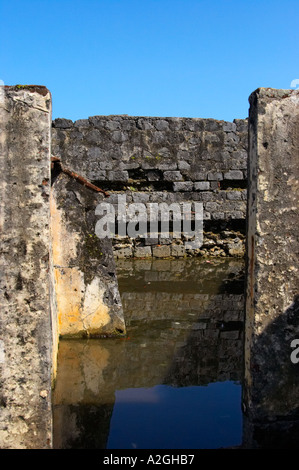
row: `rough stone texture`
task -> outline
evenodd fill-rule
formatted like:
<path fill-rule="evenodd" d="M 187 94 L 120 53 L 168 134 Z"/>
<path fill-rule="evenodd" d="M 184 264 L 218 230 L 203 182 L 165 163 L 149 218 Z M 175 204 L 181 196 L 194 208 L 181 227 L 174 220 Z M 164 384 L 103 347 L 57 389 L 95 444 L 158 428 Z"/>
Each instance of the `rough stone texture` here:
<path fill-rule="evenodd" d="M 0 372 L 1 376 L 0 389 L 0 448 L 11 449 L 50 448 L 52 443 L 51 381 L 52 361 L 52 348 L 49 283 L 49 208 L 51 99 L 49 91 L 45 87 L 31 86 L 17 86 L 15 87 L 0 87 L 0 146 L 1 166 L 0 195 L 1 207 L 0 217 L 1 229 L 1 308 Z"/>
<path fill-rule="evenodd" d="M 186 248 L 186 256 L 244 256 L 245 250 L 245 222 L 242 218 L 241 207 L 246 208 L 246 190 L 227 190 L 214 192 L 202 191 L 200 195 L 200 201 L 206 209 L 204 213 L 204 239 L 201 249 Z M 124 225 L 124 218 L 122 214 L 129 209 L 129 205 L 133 202 L 143 203 L 145 206 L 148 222 L 152 203 L 159 204 L 165 203 L 169 206 L 174 203 L 176 208 L 180 210 L 182 216 L 182 202 L 193 204 L 192 198 L 194 193 L 186 192 L 177 197 L 178 193 L 174 192 L 156 191 L 150 192 L 130 191 L 115 191 L 110 194 L 109 200 L 115 209 L 116 217 L 116 226 L 120 225 L 117 216 L 121 214 L 122 226 Z M 159 225 L 157 234 L 150 226 L 142 232 L 138 238 L 120 237 L 116 235 L 113 240 L 113 244 L 117 257 L 134 257 L 134 247 L 139 246 L 155 245 L 166 244 L 170 245 L 185 244 L 186 240 L 183 223 L 180 227 L 180 233 L 175 233 L 175 228 L 171 221 L 173 215 L 170 211 L 170 223 L 164 218 L 159 205 L 158 220 L 164 220 L 169 230 L 169 234 L 166 238 L 162 238 L 161 226 Z M 230 211 L 230 220 L 223 220 L 225 210 Z M 159 250 L 152 249 L 151 256 L 155 257 Z M 169 256 L 176 257 L 177 250 L 173 250 Z M 129 246 L 133 247 L 130 251 L 124 248 Z M 118 206 L 118 198 L 123 198 Z M 128 228 L 129 219 L 128 215 L 126 223 Z M 125 249 L 120 251 L 121 247 Z"/>
<path fill-rule="evenodd" d="M 97 218 L 95 212 L 97 206 L 103 199 L 103 195 L 88 188 L 66 174 L 61 173 L 54 182 L 51 194 L 51 222 L 53 263 L 59 335 L 71 337 L 96 337 L 106 335 L 122 335 L 126 332 L 121 301 L 119 294 L 111 240 L 107 238 L 99 239 L 95 233 Z"/>
<path fill-rule="evenodd" d="M 203 182 L 195 182 L 194 187 L 195 190 L 209 190 L 210 188 L 210 183 L 205 181 L 201 181 Z"/>
<path fill-rule="evenodd" d="M 193 182 L 175 182 L 173 186 L 173 190 L 176 191 L 192 191 L 193 189 Z"/>
<path fill-rule="evenodd" d="M 298 263 L 299 249 L 298 239 L 299 165 L 298 155 L 299 141 L 299 91 L 260 88 L 250 96 L 249 163 L 248 213 L 247 232 L 247 271 L 244 408 L 247 416 L 247 444 L 251 447 L 268 447 L 270 436 L 276 433 L 277 438 L 276 447 L 293 446 L 299 435 L 299 363 L 295 364 L 291 360 L 291 342 L 299 337 L 298 289 L 299 285 Z"/>
<path fill-rule="evenodd" d="M 171 252 L 170 251 L 170 247 L 166 245 L 162 245 L 164 246 L 157 246 L 153 247 L 153 256 L 159 258 L 165 258 L 170 257 Z"/>
<path fill-rule="evenodd" d="M 134 252 L 134 257 L 139 258 L 144 258 L 151 257 L 152 255 L 151 251 L 151 247 L 149 246 L 143 246 L 145 247 L 140 246 L 136 246 Z"/>
<path fill-rule="evenodd" d="M 150 182 L 155 170 L 155 182 L 159 174 L 164 181 L 223 181 L 223 175 L 227 173 L 230 179 L 238 177 L 243 178 L 246 172 L 247 152 L 247 120 L 236 120 L 232 123 L 207 119 L 169 118 L 163 119 L 152 117 L 113 116 L 95 116 L 85 120 L 73 122 L 63 119 L 57 119 L 53 122 L 52 137 L 52 154 L 61 157 L 64 164 L 81 173 L 87 178 L 100 181 L 106 181 L 102 171 L 107 171 L 107 177 L 110 182 L 124 182 L 128 179 L 137 181 L 146 180 Z M 240 173 L 234 174 L 234 169 Z M 165 125 L 161 126 L 162 120 Z"/>
<path fill-rule="evenodd" d="M 184 246 L 182 245 L 174 245 L 172 246 L 171 247 L 171 256 L 178 257 L 184 257 L 186 255 L 186 251 Z"/>
<path fill-rule="evenodd" d="M 219 231 L 219 227 L 212 225 L 205 230 L 203 234 L 203 243 L 200 248 L 191 250 L 185 247 L 185 239 L 175 238 L 171 231 L 168 238 L 163 238 L 160 233 L 157 238 L 145 238 L 139 237 L 136 239 L 127 237 L 123 238 L 115 237 L 113 243 L 114 254 L 116 258 L 145 257 L 164 257 L 179 258 L 183 256 L 218 257 L 244 257 L 245 253 L 245 226 L 239 227 L 239 221 L 237 218 L 236 223 L 232 230 L 227 230 L 227 226 Z M 164 249 L 164 245 L 169 245 L 169 249 Z M 147 248 L 146 252 L 143 248 Z"/>
<path fill-rule="evenodd" d="M 247 120 L 235 120 L 233 123 L 209 119 L 167 118 L 120 116 L 95 116 L 85 120 L 77 121 L 71 125 L 69 120 L 60 119 L 53 121 L 52 136 L 52 154 L 61 158 L 65 166 L 81 174 L 112 194 L 119 191 L 127 195 L 127 202 L 167 202 L 203 202 L 204 219 L 218 221 L 218 233 L 225 228 L 219 223 L 237 219 L 244 222 L 246 216 L 247 154 L 248 139 L 247 130 Z M 241 197 L 231 197 L 232 191 L 238 191 Z M 231 256 L 227 250 L 226 255 Z"/>

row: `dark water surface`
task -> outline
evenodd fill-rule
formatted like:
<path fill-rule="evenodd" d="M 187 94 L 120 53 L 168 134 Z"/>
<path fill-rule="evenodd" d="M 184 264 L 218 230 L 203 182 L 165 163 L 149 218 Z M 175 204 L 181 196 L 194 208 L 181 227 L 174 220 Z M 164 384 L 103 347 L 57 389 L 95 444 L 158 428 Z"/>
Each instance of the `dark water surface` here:
<path fill-rule="evenodd" d="M 53 397 L 54 421 L 54 448 L 159 449 L 210 449 L 239 446 L 242 441 L 241 389 L 243 358 L 244 272 L 244 266 L 241 260 L 213 260 L 184 259 L 180 260 L 120 260 L 117 264 L 119 284 L 127 328 L 127 337 L 118 339 L 60 340 L 57 379 Z"/>

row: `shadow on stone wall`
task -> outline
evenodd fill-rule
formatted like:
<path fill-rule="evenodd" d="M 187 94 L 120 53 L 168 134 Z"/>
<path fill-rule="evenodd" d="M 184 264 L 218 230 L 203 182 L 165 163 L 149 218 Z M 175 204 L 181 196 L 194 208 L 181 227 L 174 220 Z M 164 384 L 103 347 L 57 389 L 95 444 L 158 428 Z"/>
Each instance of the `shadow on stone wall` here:
<path fill-rule="evenodd" d="M 253 384 L 249 387 L 246 383 L 244 389 L 247 405 L 244 415 L 244 447 L 251 448 L 262 448 L 283 449 L 298 448 L 299 436 L 299 363 L 292 362 L 291 355 L 294 350 L 291 346 L 291 342 L 295 339 L 299 339 L 299 296 L 297 295 L 290 307 L 273 321 L 269 325 L 257 339 L 255 346 L 255 361 L 252 365 L 251 376 Z"/>

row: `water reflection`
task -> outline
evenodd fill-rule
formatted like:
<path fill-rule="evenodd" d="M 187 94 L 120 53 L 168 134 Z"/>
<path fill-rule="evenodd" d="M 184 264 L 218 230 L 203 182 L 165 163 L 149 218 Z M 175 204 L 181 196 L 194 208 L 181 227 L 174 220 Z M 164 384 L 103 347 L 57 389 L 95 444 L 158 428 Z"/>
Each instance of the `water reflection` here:
<path fill-rule="evenodd" d="M 240 387 L 232 382 L 218 382 L 203 386 L 176 387 L 165 385 L 158 385 L 151 388 L 144 388 L 117 390 L 115 396 L 116 400 L 110 424 L 110 431 L 107 445 L 107 449 L 128 449 L 132 448 L 147 449 L 149 446 L 154 449 L 193 449 L 199 448 L 212 449 L 240 444 L 242 425 L 241 409 L 239 405 L 241 398 Z"/>
<path fill-rule="evenodd" d="M 212 261 L 188 259 L 184 260 L 122 260 L 118 262 L 118 275 L 128 334 L 126 338 L 93 340 L 61 340 L 59 348 L 57 381 L 53 396 L 54 422 L 54 448 L 215 448 L 240 445 L 242 438 L 241 394 L 243 340 L 243 293 L 244 289 L 243 264 L 240 260 L 217 260 Z"/>

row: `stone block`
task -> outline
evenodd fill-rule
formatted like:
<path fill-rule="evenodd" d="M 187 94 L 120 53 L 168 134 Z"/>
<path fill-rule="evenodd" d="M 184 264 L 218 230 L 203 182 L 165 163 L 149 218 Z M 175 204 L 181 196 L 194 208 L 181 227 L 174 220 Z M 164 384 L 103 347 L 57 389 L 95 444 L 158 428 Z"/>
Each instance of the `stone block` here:
<path fill-rule="evenodd" d="M 111 135 L 111 139 L 114 143 L 121 144 L 126 141 L 128 140 L 128 134 L 120 130 L 114 130 Z"/>
<path fill-rule="evenodd" d="M 168 181 L 172 182 L 177 181 L 182 181 L 183 179 L 182 174 L 178 171 L 164 171 L 163 176 L 165 181 Z"/>
<path fill-rule="evenodd" d="M 198 190 L 202 191 L 205 190 L 209 190 L 210 188 L 210 182 L 206 181 L 198 181 L 200 182 L 195 182 L 194 185 L 194 190 L 198 191 Z"/>
<path fill-rule="evenodd" d="M 216 202 L 207 202 L 205 205 L 205 209 L 208 211 L 215 211 L 219 208 L 219 204 Z"/>
<path fill-rule="evenodd" d="M 242 198 L 242 192 L 240 191 L 228 191 L 226 194 L 227 199 L 230 200 L 241 200 Z"/>
<path fill-rule="evenodd" d="M 118 166 L 118 169 L 123 170 L 127 170 L 136 169 L 140 167 L 140 164 L 137 162 L 131 162 L 123 161 L 125 162 L 120 162 Z"/>
<path fill-rule="evenodd" d="M 173 185 L 173 189 L 175 192 L 180 191 L 192 191 L 193 187 L 193 182 L 191 181 L 187 181 L 183 182 L 174 182 Z"/>
<path fill-rule="evenodd" d="M 141 163 L 141 168 L 144 170 L 156 170 L 157 168 L 160 169 L 159 166 L 158 164 L 157 166 L 157 161 L 151 158 L 150 158 L 143 160 Z"/>
<path fill-rule="evenodd" d="M 157 169 L 160 170 L 164 171 L 165 170 L 176 170 L 177 168 L 177 163 L 175 162 L 170 161 L 161 163 L 163 162 L 157 164 L 157 163 L 155 164 Z M 176 173 L 178 173 L 177 171 Z"/>
<path fill-rule="evenodd" d="M 247 152 L 244 150 L 238 150 L 233 152 L 232 153 L 232 157 L 230 160 L 230 168 L 228 169 L 235 170 L 246 170 L 247 168 Z"/>
<path fill-rule="evenodd" d="M 209 133 L 210 134 L 206 134 L 205 139 L 205 143 L 208 144 L 216 144 L 220 142 L 220 141 L 219 137 L 215 134 Z"/>
<path fill-rule="evenodd" d="M 159 240 L 159 244 L 164 245 L 170 245 L 172 243 L 172 239 L 170 235 L 170 237 L 162 237 L 160 234 Z"/>
<path fill-rule="evenodd" d="M 219 182 L 217 181 L 211 181 L 210 184 L 210 189 L 213 190 L 219 189 Z"/>
<path fill-rule="evenodd" d="M 170 246 L 168 245 L 165 245 L 161 246 L 154 246 L 152 250 L 153 257 L 160 258 L 165 258 L 170 257 L 171 253 Z"/>
<path fill-rule="evenodd" d="M 80 119 L 74 122 L 74 127 L 79 128 L 89 128 L 90 124 L 89 120 L 87 119 Z"/>
<path fill-rule="evenodd" d="M 169 129 L 169 124 L 166 120 L 160 119 L 158 120 L 156 120 L 153 122 L 155 127 L 158 131 L 168 131 Z"/>
<path fill-rule="evenodd" d="M 236 125 L 236 130 L 238 133 L 242 133 L 246 134 L 246 138 L 247 137 L 248 131 L 248 118 L 244 119 L 234 119 L 234 121 L 233 121 Z"/>
<path fill-rule="evenodd" d="M 103 170 L 99 171 L 100 170 L 90 168 L 86 173 L 86 175 L 87 179 L 92 180 L 104 181 L 107 179 L 107 175 L 106 171 Z"/>
<path fill-rule="evenodd" d="M 119 130 L 121 127 L 121 125 L 119 121 L 115 120 L 108 120 L 108 122 L 106 122 L 106 126 L 105 126 L 108 130 L 112 131 Z"/>
<path fill-rule="evenodd" d="M 212 213 L 212 218 L 215 220 L 221 220 L 225 219 L 225 213 L 220 211 L 216 211 Z"/>
<path fill-rule="evenodd" d="M 89 161 L 93 163 L 98 165 L 100 168 L 100 163 L 103 156 L 103 152 L 101 148 L 97 146 L 92 146 L 87 149 L 87 157 Z"/>
<path fill-rule="evenodd" d="M 148 193 L 144 192 L 132 192 L 132 199 L 134 203 L 144 203 L 144 204 L 148 202 L 149 200 L 150 195 Z"/>
<path fill-rule="evenodd" d="M 178 162 L 178 169 L 181 170 L 189 170 L 191 167 L 189 163 L 183 160 L 182 160 Z"/>
<path fill-rule="evenodd" d="M 137 121 L 137 128 L 143 130 L 150 130 L 154 129 L 153 122 L 152 123 L 151 119 L 145 118 L 138 118 Z"/>
<path fill-rule="evenodd" d="M 207 172 L 203 172 L 193 171 L 190 176 L 192 176 L 193 181 L 200 180 L 207 180 Z"/>
<path fill-rule="evenodd" d="M 209 119 L 205 119 L 204 121 L 205 127 L 204 125 L 205 131 L 211 132 L 214 132 L 220 130 L 222 126 L 222 125 L 221 121 L 213 120 L 215 119 L 207 118 Z"/>
<path fill-rule="evenodd" d="M 237 128 L 237 126 L 235 122 L 227 122 L 223 123 L 223 131 L 226 132 L 236 132 Z"/>
<path fill-rule="evenodd" d="M 157 245 L 159 243 L 159 239 L 157 238 L 152 238 L 148 237 L 144 239 L 145 246 L 146 245 Z"/>
<path fill-rule="evenodd" d="M 222 172 L 209 172 L 208 175 L 208 180 L 211 181 L 218 181 L 223 180 L 223 176 Z"/>
<path fill-rule="evenodd" d="M 102 170 L 112 170 L 113 168 L 113 163 L 109 161 L 110 162 L 103 161 L 99 161 L 99 168 Z"/>
<path fill-rule="evenodd" d="M 233 219 L 244 219 L 246 216 L 246 209 L 243 210 L 245 211 L 238 211 L 234 210 L 231 212 L 230 213 L 230 217 Z"/>
<path fill-rule="evenodd" d="M 167 144 L 167 138 L 165 132 L 161 131 L 154 131 L 151 135 L 151 139 L 152 143 L 156 146 L 160 145 L 164 145 Z"/>
<path fill-rule="evenodd" d="M 243 173 L 242 171 L 238 170 L 232 170 L 225 173 L 224 174 L 224 179 L 229 180 L 242 180 L 244 178 Z"/>
<path fill-rule="evenodd" d="M 121 123 L 120 121 L 121 127 L 121 129 L 125 131 L 132 131 L 136 130 L 136 123 L 134 119 L 130 118 L 126 119 L 122 119 Z"/>
<path fill-rule="evenodd" d="M 151 246 L 136 246 L 134 250 L 134 257 L 139 258 L 148 258 L 152 257 L 152 250 Z"/>
<path fill-rule="evenodd" d="M 116 258 L 126 258 L 131 257 L 133 253 L 133 249 L 132 246 L 126 246 L 128 247 L 123 247 L 118 249 L 114 249 L 113 251 Z"/>
<path fill-rule="evenodd" d="M 114 182 L 127 182 L 129 178 L 128 172 L 126 171 L 117 170 L 115 171 L 108 171 L 108 175 L 107 177 L 109 181 Z"/>
<path fill-rule="evenodd" d="M 200 193 L 201 201 L 204 202 L 208 202 L 213 201 L 213 193 L 210 191 L 205 191 Z"/>
<path fill-rule="evenodd" d="M 68 119 L 60 118 L 58 118 L 54 120 L 52 124 L 54 128 L 60 128 L 65 129 L 72 128 L 73 126 L 73 121 Z"/>
<path fill-rule="evenodd" d="M 240 139 L 240 137 L 236 134 L 232 132 L 227 132 L 225 135 L 225 137 L 224 142 L 226 146 L 232 146 L 232 148 L 236 148 L 234 147 L 239 143 Z"/>
<path fill-rule="evenodd" d="M 184 257 L 186 253 L 185 246 L 183 245 L 172 245 L 171 248 L 171 256 L 176 257 Z"/>

